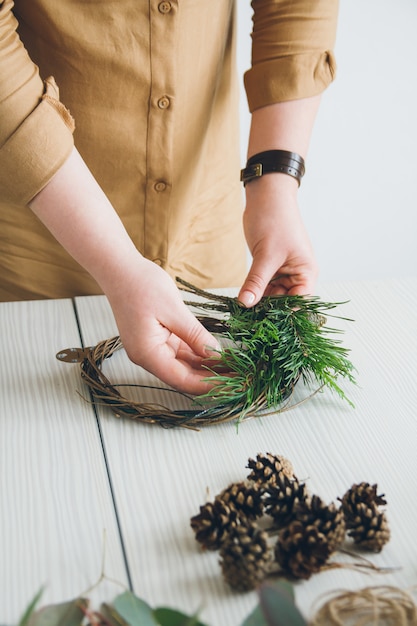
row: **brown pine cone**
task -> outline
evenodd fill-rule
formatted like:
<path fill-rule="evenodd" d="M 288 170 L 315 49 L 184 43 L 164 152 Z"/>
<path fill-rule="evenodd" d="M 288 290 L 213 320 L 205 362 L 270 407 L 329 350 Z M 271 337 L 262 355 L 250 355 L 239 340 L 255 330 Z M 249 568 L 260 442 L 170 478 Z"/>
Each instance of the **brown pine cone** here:
<path fill-rule="evenodd" d="M 299 483 L 297 479 L 292 480 L 282 473 L 275 475 L 275 480 L 267 484 L 264 489 L 264 505 L 265 513 L 272 517 L 277 528 L 281 528 L 289 523 L 294 518 L 294 509 L 299 503 L 304 501 L 307 497 L 307 489 L 305 483 Z"/>
<path fill-rule="evenodd" d="M 263 454 L 261 453 L 257 455 L 255 460 L 250 458 L 249 457 L 247 467 L 252 470 L 247 478 L 255 482 L 262 483 L 273 481 L 278 474 L 283 473 L 288 479 L 295 478 L 292 463 L 282 456 L 276 455 L 269 453 Z"/>
<path fill-rule="evenodd" d="M 332 551 L 325 535 L 314 525 L 305 525 L 298 520 L 294 520 L 285 528 L 280 533 L 275 546 L 275 559 L 285 573 L 299 579 L 309 579 L 313 573 L 320 571 L 327 561 Z"/>
<path fill-rule="evenodd" d="M 237 513 L 221 500 L 216 498 L 213 503 L 210 502 L 200 507 L 200 513 L 191 518 L 190 523 L 195 535 L 196 540 L 207 550 L 218 550 L 227 537 L 228 533 L 237 525 Z"/>
<path fill-rule="evenodd" d="M 345 518 L 342 508 L 337 508 L 334 503 L 327 505 L 323 502 L 319 496 L 314 495 L 298 503 L 294 509 L 294 519 L 302 522 L 305 526 L 312 525 L 316 526 L 321 533 L 325 536 L 329 545 L 330 552 L 333 552 L 343 541 L 345 537 L 346 527 Z"/>
<path fill-rule="evenodd" d="M 257 587 L 267 575 L 272 559 L 272 554 L 268 544 L 268 536 L 266 532 L 260 529 L 255 523 L 248 520 L 242 520 L 240 524 L 231 531 L 220 549 L 220 564 L 225 581 L 234 589 L 238 591 L 248 591 Z"/>
<path fill-rule="evenodd" d="M 386 515 L 378 510 L 374 505 L 367 505 L 364 503 L 359 503 L 356 507 L 356 516 L 350 519 L 348 525 L 348 536 L 354 540 L 355 544 L 364 549 L 376 552 L 380 552 L 385 544 L 390 540 L 390 531 Z"/>
<path fill-rule="evenodd" d="M 262 492 L 253 484 L 248 481 L 245 481 L 231 484 L 228 488 L 224 490 L 216 497 L 232 509 L 236 511 L 239 515 L 243 515 L 249 519 L 255 519 L 262 516 L 263 512 Z"/>
<path fill-rule="evenodd" d="M 348 531 L 348 536 L 352 538 L 359 547 L 376 552 L 381 551 L 383 546 L 390 540 L 390 532 L 386 515 L 378 509 L 379 506 L 387 504 L 383 494 L 377 496 L 377 484 L 371 485 L 368 483 L 363 482 L 359 484 L 355 484 L 346 492 L 341 501 Z"/>
<path fill-rule="evenodd" d="M 345 494 L 342 499 L 338 498 L 341 502 L 345 516 L 348 522 L 350 517 L 354 517 L 356 512 L 356 507 L 358 503 L 364 503 L 367 505 L 373 505 L 378 506 L 387 504 L 383 494 L 377 496 L 377 484 L 371 485 L 367 482 L 363 482 L 358 484 L 354 484 Z"/>

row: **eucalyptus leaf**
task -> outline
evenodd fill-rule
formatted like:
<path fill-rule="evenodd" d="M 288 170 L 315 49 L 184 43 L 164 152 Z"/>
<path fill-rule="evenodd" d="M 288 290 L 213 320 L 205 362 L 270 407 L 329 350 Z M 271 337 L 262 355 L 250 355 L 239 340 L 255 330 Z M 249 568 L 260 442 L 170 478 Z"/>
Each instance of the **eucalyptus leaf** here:
<path fill-rule="evenodd" d="M 105 619 L 109 626 L 127 626 L 127 624 L 117 612 L 115 608 L 105 603 L 100 606 L 100 613 Z"/>
<path fill-rule="evenodd" d="M 59 604 L 45 606 L 37 612 L 32 614 L 26 626 L 81 626 L 84 616 L 84 609 L 87 609 L 89 604 L 88 600 L 83 598 L 78 598 L 71 601 Z"/>
<path fill-rule="evenodd" d="M 130 626 L 160 626 L 154 615 L 153 609 L 144 601 L 129 591 L 126 591 L 114 600 L 113 605 L 120 617 Z"/>
<path fill-rule="evenodd" d="M 260 601 L 259 605 L 266 620 L 265 624 L 268 626 L 307 626 L 307 623 L 301 613 L 295 605 L 293 595 L 289 591 L 287 584 L 278 583 L 274 584 L 270 583 L 265 583 L 260 586 L 259 593 Z"/>
<path fill-rule="evenodd" d="M 19 622 L 18 626 L 27 626 L 27 625 L 29 621 L 30 617 L 34 611 L 36 606 L 40 599 L 43 593 L 44 589 L 45 588 L 41 587 L 32 600 L 26 609 L 24 613 Z"/>
<path fill-rule="evenodd" d="M 289 600 L 295 603 L 295 595 L 294 588 L 292 584 L 286 580 L 279 580 L 279 581 L 274 584 L 274 583 L 264 583 L 265 587 L 268 584 L 273 587 L 275 588 L 279 588 L 280 592 L 284 595 L 287 594 Z"/>
<path fill-rule="evenodd" d="M 253 611 L 244 621 L 241 626 L 268 626 L 268 624 L 260 606 L 258 604 Z"/>
<path fill-rule="evenodd" d="M 154 610 L 154 615 L 161 626 L 208 626 L 197 620 L 199 619 L 197 615 L 189 616 L 178 611 L 169 608 L 161 607 Z"/>

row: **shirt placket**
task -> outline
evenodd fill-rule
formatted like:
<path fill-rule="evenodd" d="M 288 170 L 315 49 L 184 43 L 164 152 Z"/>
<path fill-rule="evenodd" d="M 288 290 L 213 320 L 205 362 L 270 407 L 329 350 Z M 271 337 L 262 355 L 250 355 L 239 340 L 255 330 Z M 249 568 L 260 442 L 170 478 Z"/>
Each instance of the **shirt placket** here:
<path fill-rule="evenodd" d="M 156 1 L 150 0 L 150 87 L 146 165 L 146 192 L 144 222 L 144 255 L 160 265 L 165 266 L 168 252 L 168 229 L 170 202 L 173 180 L 173 146 L 175 103 L 175 45 L 178 5 L 178 0 L 164 0 Z"/>

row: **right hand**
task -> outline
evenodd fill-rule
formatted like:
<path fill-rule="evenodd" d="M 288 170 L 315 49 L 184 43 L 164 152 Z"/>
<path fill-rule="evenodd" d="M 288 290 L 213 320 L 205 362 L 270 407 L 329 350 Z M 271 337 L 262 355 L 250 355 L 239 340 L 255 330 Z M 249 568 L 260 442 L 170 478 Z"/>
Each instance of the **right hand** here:
<path fill-rule="evenodd" d="M 106 293 L 112 307 L 123 345 L 131 361 L 143 367 L 164 382 L 178 390 L 194 395 L 198 395 L 208 392 L 212 386 L 203 380 L 211 374 L 203 365 L 214 352 L 220 349 L 218 342 L 203 326 L 185 305 L 174 282 L 165 271 L 152 262 L 145 259 L 138 252 L 136 262 L 130 266 L 128 274 L 113 287 L 107 288 Z"/>

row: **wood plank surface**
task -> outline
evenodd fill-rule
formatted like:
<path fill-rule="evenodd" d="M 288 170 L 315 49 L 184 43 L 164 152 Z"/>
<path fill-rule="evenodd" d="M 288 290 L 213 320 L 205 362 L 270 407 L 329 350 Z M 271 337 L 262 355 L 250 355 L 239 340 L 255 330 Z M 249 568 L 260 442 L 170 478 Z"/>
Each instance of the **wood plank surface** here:
<path fill-rule="evenodd" d="M 199 506 L 233 482 L 245 478 L 248 458 L 267 451 L 283 455 L 292 461 L 298 478 L 305 480 L 310 490 L 329 502 L 341 497 L 352 484 L 363 481 L 378 484 L 378 492 L 387 494 L 387 511 L 392 533 L 391 541 L 381 553 L 367 557 L 375 566 L 399 569 L 382 574 L 369 574 L 346 568 L 323 572 L 295 585 L 297 601 L 306 616 L 311 616 L 318 599 L 327 591 L 342 588 L 353 589 L 376 584 L 391 584 L 407 587 L 417 584 L 417 546 L 414 540 L 414 521 L 417 516 L 415 493 L 417 470 L 416 372 L 417 368 L 417 279 L 395 281 L 349 282 L 320 285 L 318 292 L 323 300 L 350 302 L 337 308 L 336 314 L 353 318 L 354 322 L 329 319 L 329 325 L 344 329 L 343 344 L 351 349 L 351 359 L 357 369 L 357 386 L 346 384 L 345 389 L 355 408 L 326 391 L 290 411 L 244 422 L 238 429 L 232 423 L 208 427 L 198 432 L 179 429 L 168 430 L 117 418 L 106 408 L 99 408 L 100 416 L 135 592 L 154 606 L 163 604 L 190 612 L 201 608 L 201 618 L 212 626 L 239 626 L 256 604 L 256 593 L 236 594 L 228 589 L 221 577 L 217 553 L 201 553 L 189 525 L 190 517 L 198 512 Z M 117 333 L 111 312 L 104 297 L 76 299 L 85 344 L 92 345 Z M 122 350 L 106 362 L 104 368 L 112 382 L 151 384 L 153 378 L 129 362 Z M 166 392 L 143 393 L 142 399 L 167 402 Z M 171 407 L 182 407 L 184 400 L 175 396 L 170 401 Z M 348 557 L 336 556 L 336 562 L 352 562 Z"/>
<path fill-rule="evenodd" d="M 126 584 L 127 578 L 96 419 L 92 406 L 81 400 L 76 391 L 80 386 L 77 370 L 57 361 L 55 354 L 60 350 L 80 343 L 72 302 L 68 300 L 55 301 L 0 303 L 0 429 L 1 445 L 0 468 L 0 624 L 15 624 L 36 592 L 44 585 L 43 603 L 61 602 L 78 596 L 99 578 L 104 546 L 103 530 L 106 535 L 105 545 L 106 567 L 117 579 Z M 119 590 L 113 584 L 105 583 L 89 596 L 98 600 L 102 592 L 105 598 Z"/>

